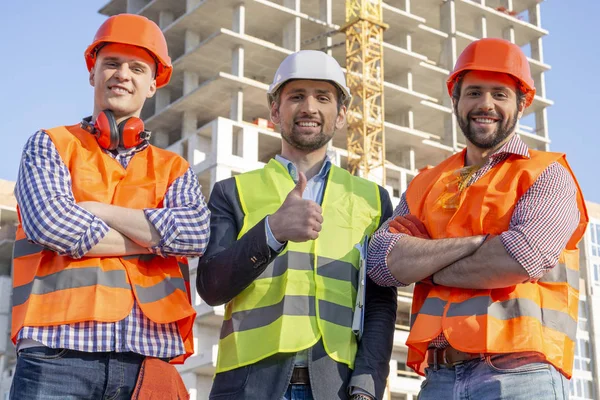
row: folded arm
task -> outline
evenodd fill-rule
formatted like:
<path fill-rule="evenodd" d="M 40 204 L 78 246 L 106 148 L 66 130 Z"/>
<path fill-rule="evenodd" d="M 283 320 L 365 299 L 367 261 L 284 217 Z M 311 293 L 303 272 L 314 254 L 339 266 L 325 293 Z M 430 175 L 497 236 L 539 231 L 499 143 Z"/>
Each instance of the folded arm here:
<path fill-rule="evenodd" d="M 528 281 L 536 281 L 557 264 L 560 254 L 579 223 L 579 211 L 577 205 L 577 188 L 569 172 L 560 163 L 553 163 L 543 172 L 518 202 L 512 215 L 509 230 L 488 241 L 470 256 L 460 260 L 435 274 L 433 278 L 435 283 L 447 286 L 475 289 L 490 289 L 510 286 Z"/>
<path fill-rule="evenodd" d="M 56 252 L 57 254 L 74 258 L 81 258 L 99 243 L 108 233 L 110 229 L 106 223 L 88 211 L 76 204 L 72 191 L 70 174 L 49 136 L 43 131 L 37 131 L 25 144 L 15 189 L 15 196 L 17 200 L 23 229 L 29 240 Z"/>
<path fill-rule="evenodd" d="M 410 214 L 404 194 L 402 199 L 391 218 L 383 224 L 379 230 L 374 234 L 369 247 L 368 268 L 369 276 L 378 284 L 384 286 L 406 286 L 424 279 L 462 258 L 471 254 L 481 246 L 486 236 L 474 236 L 462 238 L 440 239 L 434 240 L 417 238 L 403 234 L 389 233 L 389 221 L 397 216 Z"/>
<path fill-rule="evenodd" d="M 134 242 L 124 235 L 113 229 L 110 229 L 106 235 L 93 247 L 84 255 L 87 257 L 110 257 L 143 254 L 150 254 L 150 250 Z"/>
<path fill-rule="evenodd" d="M 164 199 L 164 208 L 147 209 L 141 210 L 122 207 L 96 202 L 83 202 L 78 204 L 107 223 L 108 226 L 121 233 L 142 248 L 147 248 L 153 253 L 165 256 L 172 255 L 198 256 L 204 253 L 209 237 L 209 222 L 210 214 L 202 196 L 197 178 L 190 168 L 184 175 L 178 178 L 170 185 Z"/>

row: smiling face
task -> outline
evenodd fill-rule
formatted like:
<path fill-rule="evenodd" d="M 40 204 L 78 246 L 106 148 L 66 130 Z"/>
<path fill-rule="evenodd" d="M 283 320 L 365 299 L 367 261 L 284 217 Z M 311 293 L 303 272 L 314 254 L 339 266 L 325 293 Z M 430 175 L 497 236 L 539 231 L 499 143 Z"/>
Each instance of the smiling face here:
<path fill-rule="evenodd" d="M 334 85 L 325 81 L 303 80 L 294 80 L 285 84 L 281 90 L 278 102 L 273 102 L 271 106 L 271 118 L 273 122 L 280 125 L 282 136 L 286 143 L 299 150 L 310 152 L 324 147 L 332 138 L 336 130 L 343 128 L 345 122 L 346 106 L 338 107 L 337 91 Z"/>
<path fill-rule="evenodd" d="M 453 99 L 455 112 L 460 127 L 469 142 L 480 149 L 495 149 L 508 140 L 514 134 L 517 122 L 523 113 L 524 105 L 522 101 L 518 99 L 516 83 L 513 78 L 506 74 L 483 71 L 470 71 L 463 77 L 460 89 L 460 97 Z"/>
<path fill-rule="evenodd" d="M 96 62 L 90 73 L 89 83 L 94 87 L 94 117 L 106 109 L 112 110 L 118 122 L 119 121 L 132 116 L 138 117 L 146 99 L 152 97 L 156 91 L 155 71 L 156 67 L 155 62 L 148 52 L 141 48 L 135 46 L 116 44 L 107 44 L 98 53 Z"/>

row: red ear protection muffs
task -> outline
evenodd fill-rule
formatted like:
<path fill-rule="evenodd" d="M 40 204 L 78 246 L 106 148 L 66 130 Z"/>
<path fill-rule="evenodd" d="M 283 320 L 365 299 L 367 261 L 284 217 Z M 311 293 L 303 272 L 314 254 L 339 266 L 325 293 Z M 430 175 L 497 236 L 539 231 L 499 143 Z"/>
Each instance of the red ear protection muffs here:
<path fill-rule="evenodd" d="M 93 124 L 90 117 L 84 118 L 81 123 L 81 127 L 95 136 L 99 145 L 106 150 L 116 150 L 119 146 L 126 149 L 138 146 L 144 141 L 150 139 L 150 132 L 145 130 L 143 121 L 139 118 L 135 117 L 128 118 L 117 124 L 114 114 L 109 110 L 105 110 L 97 116 L 96 120 Z"/>

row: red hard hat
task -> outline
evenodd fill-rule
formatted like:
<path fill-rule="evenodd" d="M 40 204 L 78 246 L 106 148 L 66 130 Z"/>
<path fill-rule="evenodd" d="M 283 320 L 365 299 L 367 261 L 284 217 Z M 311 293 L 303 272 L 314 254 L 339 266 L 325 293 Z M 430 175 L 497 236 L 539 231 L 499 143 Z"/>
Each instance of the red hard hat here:
<path fill-rule="evenodd" d="M 172 69 L 171 60 L 168 54 L 168 50 L 166 40 L 160 28 L 154 22 L 143 16 L 132 14 L 119 14 L 109 18 L 101 25 L 96 34 L 92 43 L 85 51 L 85 58 L 88 70 L 91 70 L 95 63 L 97 53 L 103 44 L 112 43 L 116 43 L 136 46 L 146 49 L 155 59 L 157 64 L 156 81 L 157 88 L 167 85 L 172 75 Z"/>
<path fill-rule="evenodd" d="M 532 103 L 535 93 L 534 81 L 531 75 L 529 63 L 523 51 L 516 45 L 506 40 L 497 38 L 484 38 L 471 43 L 464 50 L 459 57 L 457 61 L 454 69 L 447 81 L 448 94 L 452 97 L 454 86 L 458 80 L 462 72 L 473 70 L 495 72 L 508 74 L 516 80 L 526 97 L 526 108 Z"/>

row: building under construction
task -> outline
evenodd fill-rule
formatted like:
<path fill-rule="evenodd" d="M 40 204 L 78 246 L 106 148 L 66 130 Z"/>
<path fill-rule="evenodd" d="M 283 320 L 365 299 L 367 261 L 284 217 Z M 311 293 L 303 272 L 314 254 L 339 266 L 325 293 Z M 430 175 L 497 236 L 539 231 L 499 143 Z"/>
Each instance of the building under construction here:
<path fill-rule="evenodd" d="M 358 129 L 339 131 L 333 139 L 330 155 L 334 162 L 344 168 L 365 160 L 373 167 L 368 176 L 380 181 L 384 178 L 394 203 L 420 168 L 436 164 L 464 147 L 465 143 L 455 121 L 444 83 L 459 54 L 468 43 L 482 37 L 503 37 L 523 47 L 529 56 L 537 90 L 536 98 L 519 128 L 521 136 L 531 148 L 546 150 L 549 143 L 546 110 L 552 103 L 546 96 L 543 74 L 550 68 L 543 60 L 542 39 L 548 32 L 541 27 L 540 0 L 387 0 L 155 0 L 111 0 L 99 12 L 108 16 L 124 12 L 141 14 L 155 21 L 162 29 L 167 39 L 174 70 L 170 84 L 146 104 L 142 116 L 155 144 L 180 154 L 190 162 L 197 174 L 207 198 L 215 182 L 262 166 L 280 151 L 280 135 L 269 121 L 266 92 L 279 64 L 288 54 L 301 49 L 316 49 L 328 52 L 348 69 L 350 90 L 371 83 L 377 96 L 377 82 L 361 82 L 365 75 L 380 80 L 382 95 L 370 110 L 349 112 L 350 123 L 354 117 Z M 220 326 L 224 309 L 207 305 L 196 294 L 195 303 L 198 314 L 196 329 L 196 355 L 179 368 L 186 384 L 198 400 L 207 398 L 214 372 Z M 399 292 L 399 304 L 388 395 L 390 399 L 414 399 L 420 387 L 420 379 L 404 367 L 412 288 L 407 288 Z M 381 15 L 371 15 L 377 24 L 369 31 L 348 25 L 354 20 L 351 10 L 358 2 L 372 8 L 381 2 Z M 383 124 L 381 132 L 360 131 L 361 118 Z M 360 62 L 348 62 L 353 51 L 359 52 L 367 46 L 371 47 Z M 354 106 L 361 106 L 360 94 L 353 90 Z M 370 62 L 372 67 L 367 73 L 360 69 Z M 350 138 L 357 144 L 348 154 Z"/>
<path fill-rule="evenodd" d="M 367 76 L 379 81 L 374 83 L 375 103 L 364 105 L 365 99 L 354 94 L 363 110 L 348 112 L 352 127 L 336 134 L 329 152 L 333 162 L 343 167 L 358 168 L 358 172 L 384 183 L 395 204 L 419 169 L 439 162 L 465 147 L 465 141 L 456 124 L 445 82 L 459 54 L 470 42 L 483 37 L 503 37 L 521 46 L 529 57 L 537 94 L 517 130 L 529 147 L 547 151 L 549 144 L 546 110 L 553 102 L 546 97 L 544 74 L 551 67 L 544 62 L 542 41 L 547 32 L 542 25 L 540 0 L 364 0 L 360 2 L 351 0 L 110 0 L 99 12 L 107 16 L 125 12 L 141 14 L 156 22 L 166 35 L 174 68 L 172 81 L 147 102 L 142 114 L 154 144 L 184 156 L 194 167 L 207 198 L 215 182 L 262 166 L 280 151 L 280 135 L 269 121 L 266 92 L 279 64 L 288 54 L 301 49 L 315 49 L 327 52 L 348 68 L 352 88 L 360 88 Z M 207 399 L 215 369 L 218 338 L 224 307 L 210 307 L 195 294 L 194 302 L 198 315 L 195 330 L 195 354 L 179 370 L 194 399 Z M 410 287 L 399 290 L 397 321 L 387 399 L 415 399 L 422 379 L 405 367 L 406 349 L 412 291 Z M 575 378 L 572 382 L 572 399 L 594 399 L 598 393 L 592 382 L 592 376 L 598 376 L 592 358 L 593 329 L 583 330 L 580 322 Z M 353 16 L 349 9 L 351 3 L 380 4 L 378 19 L 371 21 L 370 33 L 363 27 L 351 41 Z M 368 74 L 361 70 L 369 60 L 352 61 L 352 51 L 360 51 L 370 45 L 374 50 L 365 56 L 373 58 Z M 591 271 L 582 299 L 595 288 L 600 294 L 600 279 L 593 280 Z M 10 379 L 10 367 L 1 376 Z M 365 123 L 373 123 L 374 129 L 365 128 Z M 600 227 L 594 240 L 600 241 Z M 582 313 L 589 309 L 585 302 Z M 6 379 L 0 386 L 6 388 Z"/>

